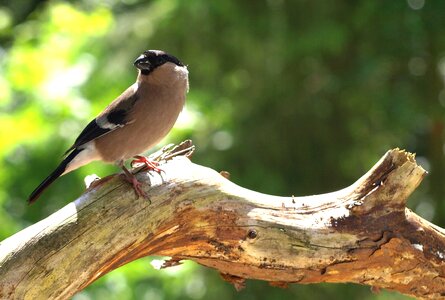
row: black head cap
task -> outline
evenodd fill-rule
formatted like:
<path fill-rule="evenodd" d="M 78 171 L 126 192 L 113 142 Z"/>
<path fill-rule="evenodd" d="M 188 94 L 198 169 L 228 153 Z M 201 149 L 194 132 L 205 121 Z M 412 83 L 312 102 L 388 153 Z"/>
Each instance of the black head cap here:
<path fill-rule="evenodd" d="M 150 74 L 153 70 L 162 65 L 168 62 L 174 63 L 179 66 L 184 66 L 177 58 L 163 51 L 157 50 L 147 50 L 142 54 L 135 60 L 134 65 L 136 68 L 140 69 L 142 74 L 146 75 Z"/>

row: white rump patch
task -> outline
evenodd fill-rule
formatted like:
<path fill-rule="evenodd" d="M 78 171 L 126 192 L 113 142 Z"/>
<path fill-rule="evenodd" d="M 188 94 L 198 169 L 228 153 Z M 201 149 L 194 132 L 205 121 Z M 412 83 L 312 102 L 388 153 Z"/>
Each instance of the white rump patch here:
<path fill-rule="evenodd" d="M 91 162 L 91 161 L 98 160 L 101 158 L 95 147 L 94 142 L 89 142 L 82 146 L 83 150 L 67 165 L 66 169 L 62 175 L 63 175 L 74 170 Z"/>

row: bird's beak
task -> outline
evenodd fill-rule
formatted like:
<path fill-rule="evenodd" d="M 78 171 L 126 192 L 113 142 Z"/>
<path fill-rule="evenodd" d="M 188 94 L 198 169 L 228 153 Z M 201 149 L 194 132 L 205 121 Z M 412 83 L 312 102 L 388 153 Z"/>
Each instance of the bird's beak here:
<path fill-rule="evenodd" d="M 141 70 L 149 70 L 151 69 L 151 65 L 147 59 L 144 55 L 140 55 L 134 62 L 134 66 L 137 68 Z"/>

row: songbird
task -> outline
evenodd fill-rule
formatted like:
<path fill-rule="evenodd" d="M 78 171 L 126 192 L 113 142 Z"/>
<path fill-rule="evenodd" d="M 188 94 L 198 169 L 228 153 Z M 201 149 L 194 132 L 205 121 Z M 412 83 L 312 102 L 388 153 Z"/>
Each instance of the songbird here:
<path fill-rule="evenodd" d="M 148 150 L 159 142 L 170 131 L 183 107 L 188 89 L 188 68 L 175 57 L 165 52 L 158 50 L 147 50 L 134 61 L 134 65 L 138 70 L 137 81 L 106 107 L 98 116 L 87 125 L 77 138 L 74 143 L 65 153 L 65 157 L 58 167 L 29 195 L 28 202 L 33 203 L 49 185 L 59 177 L 91 162 L 97 160 L 101 160 L 108 163 L 115 163 L 124 170 L 126 177 L 132 184 L 138 196 L 145 196 L 140 184 L 134 176 L 124 165 L 124 161 L 135 156 L 137 162 L 145 163 L 147 167 L 159 171 L 154 163 L 138 155 Z"/>

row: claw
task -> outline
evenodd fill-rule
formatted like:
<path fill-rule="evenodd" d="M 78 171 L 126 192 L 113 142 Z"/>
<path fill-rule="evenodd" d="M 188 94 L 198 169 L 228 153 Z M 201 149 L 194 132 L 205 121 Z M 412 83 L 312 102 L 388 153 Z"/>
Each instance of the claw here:
<path fill-rule="evenodd" d="M 133 176 L 131 182 L 135 191 L 139 198 L 140 197 L 141 197 L 145 199 L 148 199 L 148 196 L 142 188 L 142 183 L 137 180 L 136 177 Z"/>
<path fill-rule="evenodd" d="M 119 163 L 120 168 L 121 167 L 124 172 L 125 179 L 130 183 L 131 183 L 138 197 L 142 197 L 145 199 L 149 199 L 147 194 L 143 191 L 142 187 L 142 183 L 138 181 L 134 174 L 133 174 L 124 166 L 122 161 L 120 162 Z"/>
<path fill-rule="evenodd" d="M 153 170 L 159 173 L 161 172 L 165 172 L 162 169 L 158 168 L 159 164 L 158 162 L 150 160 L 146 157 L 137 155 L 138 156 L 134 156 L 135 159 L 130 163 L 131 167 L 134 167 L 135 164 L 144 164 L 145 166 L 144 170 Z"/>
<path fill-rule="evenodd" d="M 131 185 L 132 183 L 133 188 L 136 193 L 138 197 L 141 197 L 145 199 L 148 199 L 148 196 L 142 188 L 143 184 L 137 180 L 137 179 L 133 174 L 129 175 L 126 173 L 124 173 L 125 178 Z"/>

